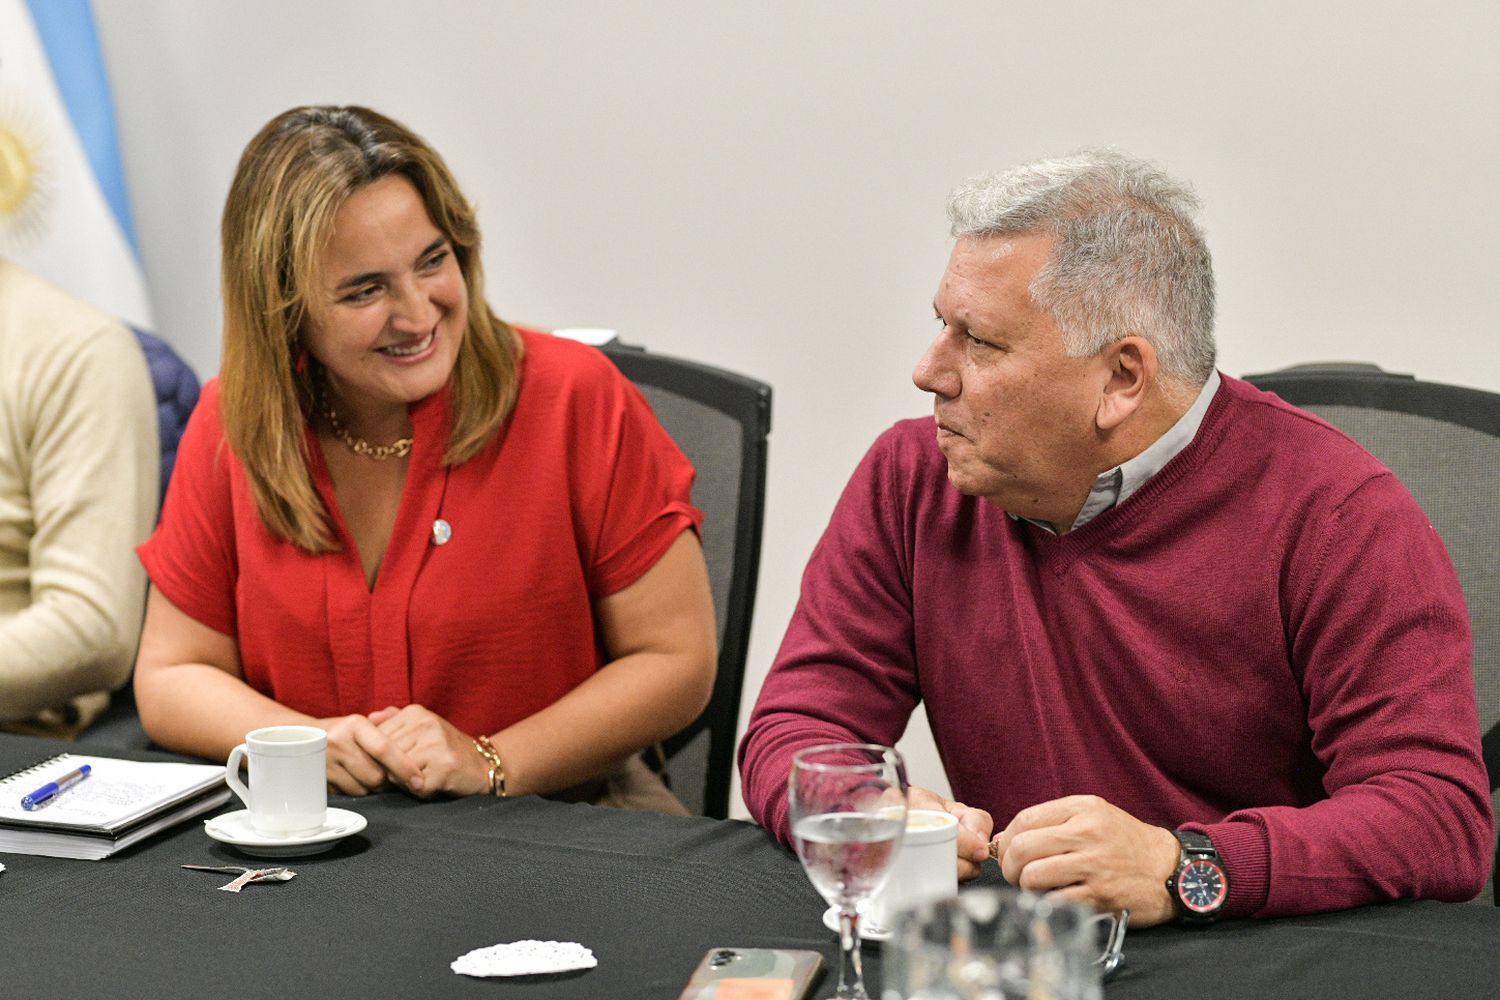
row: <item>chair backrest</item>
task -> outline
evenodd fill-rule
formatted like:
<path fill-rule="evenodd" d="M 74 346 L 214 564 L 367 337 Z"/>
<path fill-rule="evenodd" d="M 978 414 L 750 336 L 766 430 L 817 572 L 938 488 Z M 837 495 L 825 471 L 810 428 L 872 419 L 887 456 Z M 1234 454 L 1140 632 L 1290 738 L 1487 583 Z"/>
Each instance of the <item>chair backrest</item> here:
<path fill-rule="evenodd" d="M 1496 490 L 1496 474 L 1500 467 L 1500 395 L 1475 389 L 1416 380 L 1413 376 L 1389 373 L 1371 364 L 1306 364 L 1274 372 L 1246 376 L 1247 381 L 1321 417 L 1343 430 L 1389 467 L 1414 495 L 1445 543 L 1463 587 L 1473 629 L 1475 680 L 1483 739 L 1484 760 L 1490 776 L 1492 805 L 1500 816 L 1500 559 L 1500 490 Z M 1494 874 L 1479 901 L 1495 903 Z"/>
<path fill-rule="evenodd" d="M 605 347 L 605 352 L 647 398 L 661 423 L 696 468 L 693 502 L 705 513 L 703 543 L 718 623 L 720 653 L 717 676 L 709 705 L 693 724 L 664 743 L 674 792 L 691 809 L 716 818 L 727 817 L 741 694 L 757 582 L 763 518 L 768 434 L 770 430 L 771 388 L 760 381 L 698 363 L 617 344 Z"/>
<path fill-rule="evenodd" d="M 197 402 L 200 390 L 199 380 L 191 368 L 164 340 L 136 328 L 135 334 L 146 356 L 157 404 L 159 443 L 161 456 L 159 510 L 174 466 L 178 444 L 188 419 Z"/>

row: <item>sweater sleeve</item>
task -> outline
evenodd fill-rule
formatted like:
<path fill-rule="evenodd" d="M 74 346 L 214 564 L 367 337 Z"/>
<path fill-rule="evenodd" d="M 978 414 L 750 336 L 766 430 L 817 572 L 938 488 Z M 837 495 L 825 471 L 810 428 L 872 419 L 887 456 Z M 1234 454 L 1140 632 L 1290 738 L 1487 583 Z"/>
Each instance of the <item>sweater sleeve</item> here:
<path fill-rule="evenodd" d="M 790 838 L 786 788 L 793 755 L 805 747 L 828 742 L 866 742 L 893 745 L 901 736 L 919 699 L 914 650 L 909 551 L 896 504 L 904 502 L 893 467 L 899 441 L 893 429 L 876 442 L 849 482 L 804 572 L 800 599 L 777 657 L 762 688 L 739 751 L 744 799 L 753 817 L 786 844 Z"/>
<path fill-rule="evenodd" d="M 1413 499 L 1389 472 L 1363 483 L 1291 559 L 1286 592 L 1289 651 L 1306 703 L 1312 750 L 1326 770 L 1322 781 L 1327 798 L 1301 808 L 1286 806 L 1237 810 L 1219 822 L 1184 826 L 1208 834 L 1221 852 L 1232 883 L 1225 915 L 1275 916 L 1332 910 L 1403 897 L 1466 900 L 1480 892 L 1488 876 L 1494 824 L 1482 755 L 1471 668 L 1471 640 L 1463 595 L 1443 543 Z"/>
<path fill-rule="evenodd" d="M 129 676 L 140 628 L 145 580 L 131 549 L 148 531 L 156 509 L 158 449 L 152 389 L 142 353 L 130 331 L 113 324 L 84 338 L 75 351 L 69 344 L 64 363 L 49 369 L 47 382 L 24 387 L 37 404 L 30 452 L 29 501 L 34 527 L 29 556 L 32 602 L 18 614 L 0 621 L 0 701 L 6 719 L 25 718 L 82 694 L 116 688 Z"/>

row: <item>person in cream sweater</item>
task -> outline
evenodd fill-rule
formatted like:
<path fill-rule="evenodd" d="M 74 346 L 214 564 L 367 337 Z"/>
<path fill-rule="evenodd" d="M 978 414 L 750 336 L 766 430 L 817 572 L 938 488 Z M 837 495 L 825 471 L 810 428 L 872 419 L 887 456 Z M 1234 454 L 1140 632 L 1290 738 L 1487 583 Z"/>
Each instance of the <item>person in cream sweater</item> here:
<path fill-rule="evenodd" d="M 125 326 L 7 260 L 0 258 L 0 541 L 0 730 L 73 737 L 107 707 L 110 692 L 129 678 L 143 616 L 145 577 L 132 549 L 148 535 L 157 510 L 159 449 L 154 397 L 146 361 L 137 340 Z"/>

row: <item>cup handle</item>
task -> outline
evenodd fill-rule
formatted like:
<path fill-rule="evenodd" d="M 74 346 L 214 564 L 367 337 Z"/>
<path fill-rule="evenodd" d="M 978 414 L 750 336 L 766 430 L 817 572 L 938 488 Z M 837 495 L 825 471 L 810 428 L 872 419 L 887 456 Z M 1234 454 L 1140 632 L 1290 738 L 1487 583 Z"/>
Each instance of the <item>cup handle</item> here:
<path fill-rule="evenodd" d="M 247 748 L 246 744 L 240 744 L 231 751 L 226 764 L 225 781 L 244 803 L 247 809 L 251 807 L 250 794 L 249 790 L 239 777 L 239 765 L 242 759 L 246 756 Z"/>

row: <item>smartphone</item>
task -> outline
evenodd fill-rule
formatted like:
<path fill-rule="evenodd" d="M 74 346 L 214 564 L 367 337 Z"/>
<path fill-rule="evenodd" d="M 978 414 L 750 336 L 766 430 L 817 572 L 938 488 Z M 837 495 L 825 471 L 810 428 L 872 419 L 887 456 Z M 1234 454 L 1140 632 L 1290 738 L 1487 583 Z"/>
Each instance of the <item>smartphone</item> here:
<path fill-rule="evenodd" d="M 707 951 L 678 1000 L 805 1000 L 822 970 L 822 954 L 809 950 L 740 948 L 717 948 Z"/>

